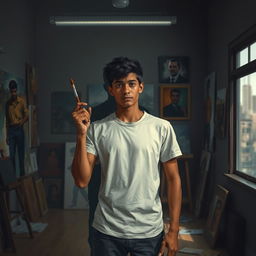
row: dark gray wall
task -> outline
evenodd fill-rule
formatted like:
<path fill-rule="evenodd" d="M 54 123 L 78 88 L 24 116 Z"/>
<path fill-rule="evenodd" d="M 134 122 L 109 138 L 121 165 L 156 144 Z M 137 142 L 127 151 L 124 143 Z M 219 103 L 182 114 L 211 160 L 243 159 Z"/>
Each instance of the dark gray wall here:
<path fill-rule="evenodd" d="M 21 78 L 25 78 L 25 62 L 34 64 L 35 40 L 35 29 L 34 14 L 32 6 L 27 1 L 11 0 L 1 4 L 0 13 L 0 29 L 1 33 L 0 40 L 0 47 L 3 47 L 6 53 L 4 54 L 0 54 L 0 69 L 13 73 Z"/>
<path fill-rule="evenodd" d="M 211 1 L 209 8 L 208 50 L 208 72 L 216 71 L 217 79 L 217 88 L 223 88 L 228 86 L 228 44 L 238 36 L 252 26 L 256 21 L 255 11 L 256 3 L 254 0 L 240 1 Z M 252 256 L 256 255 L 256 246 L 255 241 L 256 233 L 255 229 L 256 225 L 256 214 L 255 193 L 223 176 L 224 172 L 228 172 L 228 138 L 224 140 L 216 140 L 216 151 L 214 155 L 213 169 L 211 174 L 212 184 L 223 184 L 230 192 L 230 208 L 240 214 L 245 218 L 247 223 L 246 228 L 246 251 L 245 256 Z M 208 188 L 213 189 L 212 185 Z"/>

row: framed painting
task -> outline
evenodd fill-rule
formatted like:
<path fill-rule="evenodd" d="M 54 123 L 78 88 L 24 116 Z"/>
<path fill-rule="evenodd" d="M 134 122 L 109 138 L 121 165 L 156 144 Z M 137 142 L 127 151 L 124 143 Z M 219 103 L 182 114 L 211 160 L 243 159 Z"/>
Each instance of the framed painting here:
<path fill-rule="evenodd" d="M 219 227 L 221 219 L 226 203 L 227 198 L 229 193 L 229 191 L 223 187 L 219 185 L 217 185 L 210 207 L 209 215 L 208 216 L 205 231 L 204 229 L 204 234 L 206 239 L 211 247 L 213 248 L 215 247 L 218 235 Z"/>
<path fill-rule="evenodd" d="M 0 153 L 5 157 L 9 156 L 9 148 L 6 142 L 6 126 L 5 121 L 6 123 L 5 116 L 5 107 L 6 103 L 10 96 L 9 89 L 9 82 L 12 80 L 16 81 L 17 85 L 17 94 L 21 97 L 26 101 L 26 90 L 24 82 L 24 80 L 11 73 L 7 72 L 3 70 L 0 70 Z M 25 131 L 26 133 L 26 128 Z"/>
<path fill-rule="evenodd" d="M 72 118 L 71 114 L 76 104 L 76 101 L 74 95 L 72 91 L 65 91 L 61 92 L 53 92 L 51 95 L 51 132 L 54 134 L 75 134 L 76 130 L 74 122 Z M 80 93 L 78 97 L 81 97 Z"/>
<path fill-rule="evenodd" d="M 183 85 L 160 85 L 160 117 L 169 120 L 189 120 L 191 117 L 191 97 L 190 86 L 185 84 L 181 84 Z"/>
<path fill-rule="evenodd" d="M 42 177 L 63 177 L 64 171 L 64 166 L 65 148 L 65 144 L 63 143 L 41 143 L 39 149 L 39 166 L 38 170 Z"/>
<path fill-rule="evenodd" d="M 63 208 L 63 179 L 61 178 L 43 178 L 46 195 L 47 201 L 47 203 L 49 208 Z"/>
<path fill-rule="evenodd" d="M 158 59 L 159 80 L 160 83 L 164 83 L 179 84 L 189 83 L 189 59 L 188 57 L 176 56 L 159 56 Z"/>
<path fill-rule="evenodd" d="M 65 168 L 64 189 L 64 208 L 67 209 L 87 209 L 89 208 L 88 195 L 88 187 L 86 188 L 80 188 L 75 185 L 74 180 L 71 173 L 71 167 L 75 150 L 76 146 L 76 142 L 69 142 L 65 144 Z"/>

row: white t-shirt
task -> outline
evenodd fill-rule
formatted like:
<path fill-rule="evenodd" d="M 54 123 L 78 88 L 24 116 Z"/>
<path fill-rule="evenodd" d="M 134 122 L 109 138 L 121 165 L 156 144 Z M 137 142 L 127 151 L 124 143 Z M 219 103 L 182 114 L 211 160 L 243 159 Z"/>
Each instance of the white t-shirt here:
<path fill-rule="evenodd" d="M 101 184 L 99 194 L 99 202 L 97 206 L 94 218 L 93 227 L 102 233 L 121 238 L 148 238 L 156 236 L 163 230 L 162 209 L 159 193 L 160 177 L 159 161 L 164 162 L 181 155 L 181 152 L 173 129 L 168 121 L 153 116 L 145 112 L 142 117 L 138 122 L 127 123 L 118 119 L 114 113 L 99 121 L 94 122 L 90 126 L 87 137 L 87 152 L 97 155 L 101 164 Z"/>

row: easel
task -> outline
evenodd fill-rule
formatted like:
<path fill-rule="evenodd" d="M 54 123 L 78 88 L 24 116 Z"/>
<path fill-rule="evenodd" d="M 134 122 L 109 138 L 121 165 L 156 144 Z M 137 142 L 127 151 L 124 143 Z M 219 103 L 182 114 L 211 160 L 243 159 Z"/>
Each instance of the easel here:
<path fill-rule="evenodd" d="M 20 191 L 20 184 L 19 180 L 15 176 L 12 164 L 9 158 L 5 160 L 0 160 L 0 170 L 1 168 L 0 175 L 0 212 L 4 220 L 0 224 L 2 225 L 5 239 L 4 244 L 4 250 L 7 251 L 15 252 L 16 249 L 12 234 L 11 223 L 12 220 L 20 216 L 25 220 L 29 233 L 30 237 L 33 238 L 32 229 L 27 215 L 24 208 L 24 201 L 22 195 Z M 20 208 L 20 210 L 14 211 L 10 210 L 7 204 L 7 199 L 9 196 L 10 191 L 15 191 Z M 16 214 L 12 216 L 11 214 Z"/>

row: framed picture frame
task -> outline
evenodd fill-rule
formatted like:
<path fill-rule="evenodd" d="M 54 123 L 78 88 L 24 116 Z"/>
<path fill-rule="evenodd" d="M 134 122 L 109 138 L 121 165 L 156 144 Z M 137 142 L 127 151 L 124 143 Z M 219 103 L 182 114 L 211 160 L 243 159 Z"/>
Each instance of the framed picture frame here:
<path fill-rule="evenodd" d="M 220 185 L 217 185 L 215 192 L 215 193 L 211 202 L 210 209 L 207 220 L 206 227 L 204 231 L 204 235 L 210 246 L 213 248 L 215 247 L 218 235 L 221 218 L 222 217 L 229 191 Z"/>
<path fill-rule="evenodd" d="M 63 179 L 61 178 L 50 178 L 46 177 L 48 178 L 44 178 L 44 185 L 46 196 L 48 206 L 49 210 L 51 208 L 57 208 L 62 209 L 63 207 Z"/>
<path fill-rule="evenodd" d="M 189 58 L 185 56 L 159 56 L 158 59 L 159 80 L 160 83 L 167 83 L 176 84 L 185 83 L 189 83 Z"/>
<path fill-rule="evenodd" d="M 164 85 L 160 85 L 160 117 L 165 119 L 168 120 L 189 120 L 191 117 L 191 92 L 190 85 L 186 84 L 180 84 L 172 85 L 162 84 Z"/>

